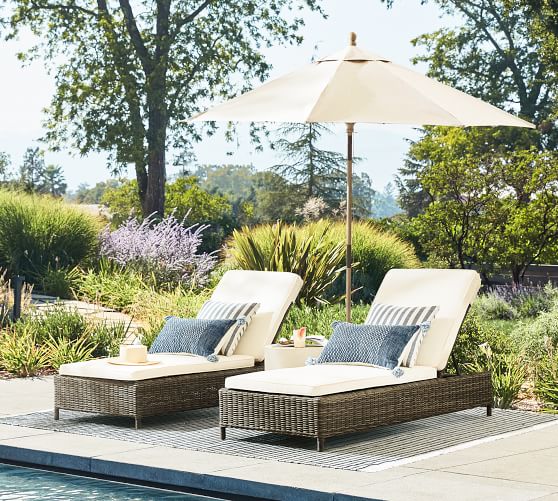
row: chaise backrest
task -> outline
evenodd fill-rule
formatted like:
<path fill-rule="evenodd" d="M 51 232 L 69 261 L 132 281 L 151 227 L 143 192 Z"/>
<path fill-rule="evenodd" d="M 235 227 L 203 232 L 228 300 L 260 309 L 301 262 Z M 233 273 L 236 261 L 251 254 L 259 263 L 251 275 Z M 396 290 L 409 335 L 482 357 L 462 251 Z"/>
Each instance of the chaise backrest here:
<path fill-rule="evenodd" d="M 421 346 L 416 365 L 434 367 L 442 371 L 446 366 L 459 330 L 469 306 L 476 296 L 481 284 L 479 274 L 474 270 L 438 269 L 392 269 L 385 276 L 372 304 L 389 304 L 403 306 L 431 306 L 436 305 L 440 308 Z"/>
<path fill-rule="evenodd" d="M 258 361 L 262 361 L 264 357 L 264 347 L 272 343 L 290 306 L 296 299 L 303 285 L 303 280 L 297 274 L 285 272 L 251 271 L 242 270 L 231 270 L 226 272 L 213 292 L 211 299 L 224 302 L 260 302 L 260 308 L 253 318 L 235 350 L 235 354 L 251 355 Z"/>

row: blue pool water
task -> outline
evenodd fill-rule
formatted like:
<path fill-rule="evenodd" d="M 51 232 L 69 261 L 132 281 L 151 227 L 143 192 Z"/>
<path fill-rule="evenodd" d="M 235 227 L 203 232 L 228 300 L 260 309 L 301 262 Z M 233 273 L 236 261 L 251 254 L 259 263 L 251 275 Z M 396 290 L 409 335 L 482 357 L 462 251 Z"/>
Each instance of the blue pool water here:
<path fill-rule="evenodd" d="M 46 500 L 67 501 L 86 501 L 90 500 L 101 501 L 123 500 L 127 501 L 166 500 L 210 501 L 215 498 L 179 493 L 126 484 L 33 469 L 4 465 L 0 464 L 0 501 L 42 501 Z"/>

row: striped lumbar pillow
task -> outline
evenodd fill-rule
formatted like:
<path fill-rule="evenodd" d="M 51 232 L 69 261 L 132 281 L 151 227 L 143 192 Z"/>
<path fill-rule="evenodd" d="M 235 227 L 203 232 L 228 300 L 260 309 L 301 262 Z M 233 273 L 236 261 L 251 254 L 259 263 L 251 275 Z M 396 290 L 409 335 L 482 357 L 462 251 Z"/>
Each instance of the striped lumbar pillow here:
<path fill-rule="evenodd" d="M 238 320 L 244 320 L 235 323 L 227 332 L 220 343 L 220 353 L 226 356 L 233 355 L 236 348 L 242 336 L 246 330 L 250 322 L 260 307 L 260 303 L 228 303 L 210 300 L 209 299 L 202 307 L 197 316 L 198 319 L 204 319 L 208 320 L 215 319 Z"/>
<path fill-rule="evenodd" d="M 375 304 L 372 307 L 365 321 L 366 324 L 381 325 L 418 325 L 422 326 L 409 342 L 403 353 L 402 360 L 402 365 L 408 367 L 413 367 L 416 362 L 421 344 L 427 332 L 431 322 L 439 310 L 439 306 L 410 307 L 382 304 Z"/>

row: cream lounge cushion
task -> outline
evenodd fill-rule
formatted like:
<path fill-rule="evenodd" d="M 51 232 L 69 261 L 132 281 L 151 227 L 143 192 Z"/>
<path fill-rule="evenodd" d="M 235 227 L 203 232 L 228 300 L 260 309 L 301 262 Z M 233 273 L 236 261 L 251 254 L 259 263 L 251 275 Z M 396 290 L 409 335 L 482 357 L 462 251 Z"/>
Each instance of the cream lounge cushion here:
<path fill-rule="evenodd" d="M 390 370 L 360 365 L 343 365 L 320 364 L 309 366 L 256 372 L 248 374 L 228 377 L 225 382 L 225 388 L 266 393 L 306 396 L 313 397 L 352 391 L 369 388 L 394 385 L 437 378 L 437 370 L 431 367 L 417 366 L 403 369 L 404 373 L 400 378 L 394 376 Z"/>
<path fill-rule="evenodd" d="M 258 302 L 260 306 L 235 350 L 235 355 L 250 355 L 258 361 L 264 360 L 264 347 L 272 343 L 278 331 L 289 306 L 295 301 L 303 284 L 302 280 L 297 274 L 285 272 L 231 270 L 226 272 L 212 294 L 211 299 L 216 301 L 240 303 Z"/>
<path fill-rule="evenodd" d="M 480 276 L 476 271 L 456 269 L 393 269 L 386 274 L 375 297 L 372 307 L 375 303 L 403 306 L 422 306 L 439 305 L 439 310 L 429 329 L 421 346 L 416 363 L 417 365 L 433 367 L 441 371 L 445 368 L 459 330 L 469 306 L 476 296 L 481 285 Z"/>
<path fill-rule="evenodd" d="M 155 365 L 134 366 L 110 364 L 106 359 L 99 359 L 62 365 L 59 370 L 59 375 L 126 381 L 136 381 L 155 378 L 225 370 L 252 367 L 254 363 L 254 357 L 247 355 L 218 356 L 218 362 L 209 362 L 205 357 L 182 354 L 153 354 L 148 356 L 148 360 L 156 360 L 161 362 Z"/>

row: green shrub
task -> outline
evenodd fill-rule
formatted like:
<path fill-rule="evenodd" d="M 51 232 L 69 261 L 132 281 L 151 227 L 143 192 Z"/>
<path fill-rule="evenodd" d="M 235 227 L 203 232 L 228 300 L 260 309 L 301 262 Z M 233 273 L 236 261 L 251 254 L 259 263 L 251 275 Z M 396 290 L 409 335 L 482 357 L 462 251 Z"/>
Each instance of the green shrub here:
<path fill-rule="evenodd" d="M 420 266 L 412 245 L 402 240 L 394 234 L 381 229 L 371 222 L 361 221 L 355 221 L 353 225 L 353 240 L 352 245 L 353 261 L 357 263 L 353 272 L 353 301 L 371 303 L 386 273 L 392 268 L 416 268 Z M 344 246 L 345 238 L 345 224 L 340 222 L 321 221 L 307 226 L 307 231 L 313 232 L 325 227 L 330 227 L 329 235 L 332 242 L 341 242 Z M 336 282 L 330 293 L 334 295 L 344 293 L 345 283 L 343 274 Z"/>
<path fill-rule="evenodd" d="M 393 268 L 412 268 L 420 266 L 412 246 L 404 242 L 392 233 L 381 230 L 371 222 L 355 221 L 353 228 L 353 260 L 356 264 L 353 273 L 353 302 L 361 302 L 370 303 L 386 273 Z M 320 252 L 324 253 L 326 249 L 335 250 L 336 272 L 334 278 L 331 270 L 321 287 L 320 299 L 332 302 L 345 294 L 345 284 L 344 273 L 337 273 L 344 262 L 345 234 L 345 223 L 322 220 L 301 226 L 291 225 L 283 225 L 284 231 L 294 234 L 300 243 L 313 237 L 314 244 L 320 243 Z M 229 242 L 232 256 L 230 259 L 234 265 L 251 266 L 255 269 L 262 269 L 265 264 L 270 262 L 271 256 L 277 252 L 278 244 L 271 225 L 263 225 L 255 228 L 245 229 L 241 232 L 237 232 Z M 239 253 L 236 239 L 236 235 L 242 235 L 244 239 L 241 252 L 251 259 L 243 259 L 244 264 L 239 263 L 235 253 Z M 254 259 L 254 247 L 261 257 Z M 303 291 L 299 297 L 304 299 L 308 295 Z M 245 235 L 250 236 L 249 241 L 246 241 Z M 296 267 L 291 266 L 291 272 Z"/>
<path fill-rule="evenodd" d="M 75 287 L 77 281 L 80 277 L 80 271 L 76 268 L 59 268 L 55 269 L 48 266 L 45 271 L 40 273 L 38 280 L 38 286 L 43 293 L 49 295 L 65 299 L 73 298 L 73 290 Z"/>
<path fill-rule="evenodd" d="M 0 267 L 7 269 L 9 275 L 21 274 L 34 283 L 38 283 L 43 272 L 49 268 L 54 269 L 74 267 L 93 255 L 97 245 L 98 227 L 96 219 L 88 214 L 59 200 L 43 196 L 24 194 L 0 190 Z"/>
<path fill-rule="evenodd" d="M 535 393 L 545 404 L 548 410 L 558 411 L 558 350 L 550 348 L 541 361 L 537 369 L 536 374 L 534 388 Z"/>
<path fill-rule="evenodd" d="M 89 325 L 89 332 L 87 336 L 94 348 L 91 356 L 96 357 L 118 356 L 120 346 L 129 335 L 131 322 L 92 321 Z"/>
<path fill-rule="evenodd" d="M 336 304 L 332 305 L 323 305 L 316 307 L 310 307 L 306 305 L 299 305 L 291 307 L 287 315 L 277 338 L 283 337 L 291 339 L 293 330 L 304 326 L 307 327 L 307 335 L 322 335 L 326 337 L 330 336 L 332 332 L 331 322 L 345 320 L 345 309 L 343 305 Z M 358 304 L 353 306 L 352 313 L 352 321 L 355 323 L 363 323 L 366 317 L 370 307 L 369 305 Z"/>
<path fill-rule="evenodd" d="M 231 254 L 235 264 L 242 269 L 251 270 L 274 271 L 280 271 L 297 273 L 303 280 L 304 284 L 298 297 L 298 301 L 313 305 L 326 302 L 325 292 L 333 283 L 339 275 L 344 257 L 343 243 L 333 243 L 328 237 L 328 228 L 324 227 L 312 232 L 301 231 L 295 226 L 289 226 L 282 223 L 278 223 L 274 225 L 263 225 L 255 229 L 245 228 L 240 231 L 235 231 L 230 242 L 231 248 Z"/>
<path fill-rule="evenodd" d="M 33 376 L 48 365 L 49 358 L 48 347 L 38 344 L 32 329 L 28 328 L 24 328 L 17 331 L 8 329 L 0 333 L 0 367 L 9 372 L 21 377 Z"/>
<path fill-rule="evenodd" d="M 482 353 L 482 345 L 489 345 L 494 353 L 501 354 L 512 353 L 513 347 L 505 333 L 498 329 L 493 328 L 481 319 L 474 309 L 471 309 L 465 318 L 454 345 L 448 365 L 448 372 L 453 373 L 460 372 L 462 368 L 468 364 L 473 363 Z"/>
<path fill-rule="evenodd" d="M 473 307 L 480 317 L 487 320 L 510 320 L 515 319 L 518 315 L 518 313 L 512 305 L 503 299 L 493 294 L 489 293 L 480 295 L 479 295 L 475 301 Z"/>
<path fill-rule="evenodd" d="M 541 360 L 546 354 L 548 345 L 554 348 L 558 348 L 558 308 L 554 307 L 553 309 L 547 312 L 542 312 L 539 316 L 534 319 L 525 320 L 518 323 L 515 329 L 511 332 L 510 337 L 511 341 L 523 351 L 528 359 L 533 362 Z"/>
<path fill-rule="evenodd" d="M 64 337 L 50 337 L 44 344 L 47 354 L 47 362 L 49 366 L 58 370 L 62 364 L 84 361 L 93 358 L 93 353 L 97 347 L 90 339 L 88 333 L 74 340 Z"/>
<path fill-rule="evenodd" d="M 77 339 L 88 330 L 88 322 L 80 313 L 75 310 L 69 310 L 62 305 L 56 303 L 51 306 L 42 314 L 31 312 L 12 325 L 11 329 L 17 334 L 26 330 L 30 330 L 33 334 L 37 342 L 41 344 L 52 338 L 53 340 L 64 339 L 72 341 Z"/>
<path fill-rule="evenodd" d="M 76 292 L 81 299 L 110 308 L 125 311 L 132 305 L 138 301 L 139 297 L 152 289 L 141 274 L 132 270 L 125 269 L 113 262 L 103 259 L 99 263 L 98 269 L 89 269 L 82 272 L 75 282 Z"/>
<path fill-rule="evenodd" d="M 465 365 L 467 372 L 479 372 L 488 371 L 490 372 L 494 396 L 494 406 L 501 408 L 510 408 L 516 400 L 521 389 L 527 378 L 527 371 L 524 359 L 519 355 L 511 353 L 494 353 L 488 344 L 481 346 L 481 351 L 474 361 Z"/>
<path fill-rule="evenodd" d="M 118 354 L 120 344 L 128 336 L 130 324 L 122 322 L 112 322 L 89 320 L 74 310 L 68 310 L 60 305 L 56 305 L 41 313 L 30 313 L 11 325 L 0 334 L 0 367 L 19 376 L 35 375 L 39 369 L 47 367 L 58 369 L 62 364 L 85 360 L 97 357 L 114 356 Z"/>

